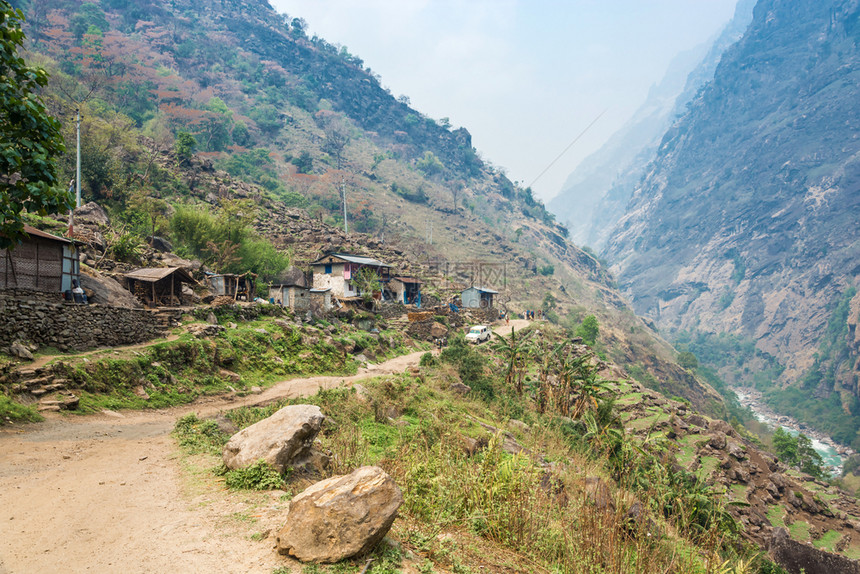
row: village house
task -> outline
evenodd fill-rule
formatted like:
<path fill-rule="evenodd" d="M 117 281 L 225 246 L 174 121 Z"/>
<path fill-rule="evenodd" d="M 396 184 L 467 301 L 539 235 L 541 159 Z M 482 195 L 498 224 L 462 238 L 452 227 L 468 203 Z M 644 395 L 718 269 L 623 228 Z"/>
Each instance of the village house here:
<path fill-rule="evenodd" d="M 422 281 L 414 277 L 396 276 L 391 279 L 388 285 L 388 289 L 392 295 L 392 300 L 406 304 L 410 304 L 420 308 L 421 304 L 421 289 Z"/>
<path fill-rule="evenodd" d="M 310 307 L 311 296 L 310 295 L 310 289 L 306 285 L 295 282 L 285 282 L 287 283 L 274 284 L 269 286 L 269 302 L 287 307 L 295 311 L 307 311 Z"/>
<path fill-rule="evenodd" d="M 24 230 L 28 237 L 19 245 L 13 249 L 7 249 L 0 256 L 0 289 L 11 289 L 16 288 L 47 292 L 64 293 L 68 297 L 74 287 L 79 285 L 80 273 L 79 252 L 75 241 L 47 233 L 25 224 Z"/>
<path fill-rule="evenodd" d="M 391 266 L 385 263 L 368 257 L 336 253 L 327 253 L 311 264 L 313 271 L 313 289 L 330 289 L 332 296 L 342 299 L 357 297 L 361 296 L 354 282 L 355 274 L 361 269 L 369 268 L 376 272 L 383 287 L 389 282 Z"/>
<path fill-rule="evenodd" d="M 465 308 L 493 308 L 493 297 L 500 292 L 488 288 L 472 286 L 462 291 L 461 296 L 462 306 Z"/>

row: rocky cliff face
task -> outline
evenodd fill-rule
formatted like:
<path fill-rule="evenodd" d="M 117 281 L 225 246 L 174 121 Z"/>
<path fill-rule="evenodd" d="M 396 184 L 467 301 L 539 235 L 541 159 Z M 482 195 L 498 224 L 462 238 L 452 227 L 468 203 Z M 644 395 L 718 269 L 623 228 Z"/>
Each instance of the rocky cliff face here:
<path fill-rule="evenodd" d="M 740 0 L 733 18 L 716 38 L 677 56 L 672 62 L 662 81 L 651 89 L 646 100 L 629 121 L 599 150 L 584 160 L 568 178 L 559 194 L 548 205 L 570 229 L 572 239 L 578 244 L 602 250 L 613 227 L 623 215 L 634 189 L 641 179 L 648 164 L 654 159 L 663 134 L 684 112 L 687 106 L 704 84 L 711 80 L 724 51 L 742 36 L 751 19 L 755 0 Z"/>
<path fill-rule="evenodd" d="M 755 338 L 760 349 L 777 357 L 787 367 L 782 376 L 789 382 L 813 365 L 814 355 L 835 305 L 860 274 L 860 139 L 857 135 L 860 124 L 860 52 L 860 8 L 856 0 L 805 1 L 761 0 L 755 7 L 753 22 L 744 37 L 725 53 L 712 81 L 691 104 L 689 112 L 667 133 L 625 215 L 615 229 L 605 251 L 638 312 L 654 319 L 664 328 L 734 333 Z"/>

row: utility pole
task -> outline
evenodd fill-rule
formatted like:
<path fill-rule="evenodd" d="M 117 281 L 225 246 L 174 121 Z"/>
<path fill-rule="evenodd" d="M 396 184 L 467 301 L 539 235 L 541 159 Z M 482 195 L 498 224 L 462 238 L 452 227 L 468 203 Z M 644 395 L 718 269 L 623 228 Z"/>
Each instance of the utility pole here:
<path fill-rule="evenodd" d="M 345 181 L 345 177 L 342 175 L 341 189 L 343 204 L 344 231 L 348 236 L 347 206 L 347 203 Z"/>
<path fill-rule="evenodd" d="M 81 159 L 80 136 L 80 130 L 81 120 L 79 107 L 76 110 L 76 180 L 75 178 L 76 186 L 76 206 L 77 208 L 81 207 Z"/>

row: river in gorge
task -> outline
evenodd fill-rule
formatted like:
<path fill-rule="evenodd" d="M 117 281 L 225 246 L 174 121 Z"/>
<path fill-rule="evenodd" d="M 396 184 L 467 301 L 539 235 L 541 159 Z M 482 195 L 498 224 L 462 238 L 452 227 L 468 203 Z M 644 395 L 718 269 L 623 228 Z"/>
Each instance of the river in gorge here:
<path fill-rule="evenodd" d="M 757 420 L 774 428 L 781 427 L 795 437 L 801 432 L 810 438 L 813 448 L 822 458 L 832 477 L 841 474 L 843 461 L 855 451 L 851 449 L 837 444 L 829 436 L 811 429 L 789 417 L 777 414 L 763 403 L 760 393 L 752 389 L 742 388 L 732 388 L 741 404 L 752 411 Z"/>

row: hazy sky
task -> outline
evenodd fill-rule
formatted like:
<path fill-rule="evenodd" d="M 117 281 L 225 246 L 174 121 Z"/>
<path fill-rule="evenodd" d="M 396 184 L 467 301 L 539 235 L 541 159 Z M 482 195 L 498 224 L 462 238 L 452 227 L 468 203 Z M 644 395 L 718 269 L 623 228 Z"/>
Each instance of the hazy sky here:
<path fill-rule="evenodd" d="M 554 165 L 532 185 L 535 193 L 546 200 L 557 194 L 568 175 L 585 156 L 594 151 L 628 119 L 645 98 L 650 87 L 661 79 L 671 59 L 680 52 L 694 47 L 715 35 L 733 15 L 735 0 L 269 0 L 277 11 L 307 20 L 310 35 L 316 34 L 331 43 L 344 45 L 376 73 L 395 96 L 407 95 L 415 109 L 436 120 L 447 116 L 454 128 L 463 126 L 471 132 L 474 146 L 485 160 L 505 169 L 512 180 L 528 185 L 605 109 L 607 113 Z"/>

